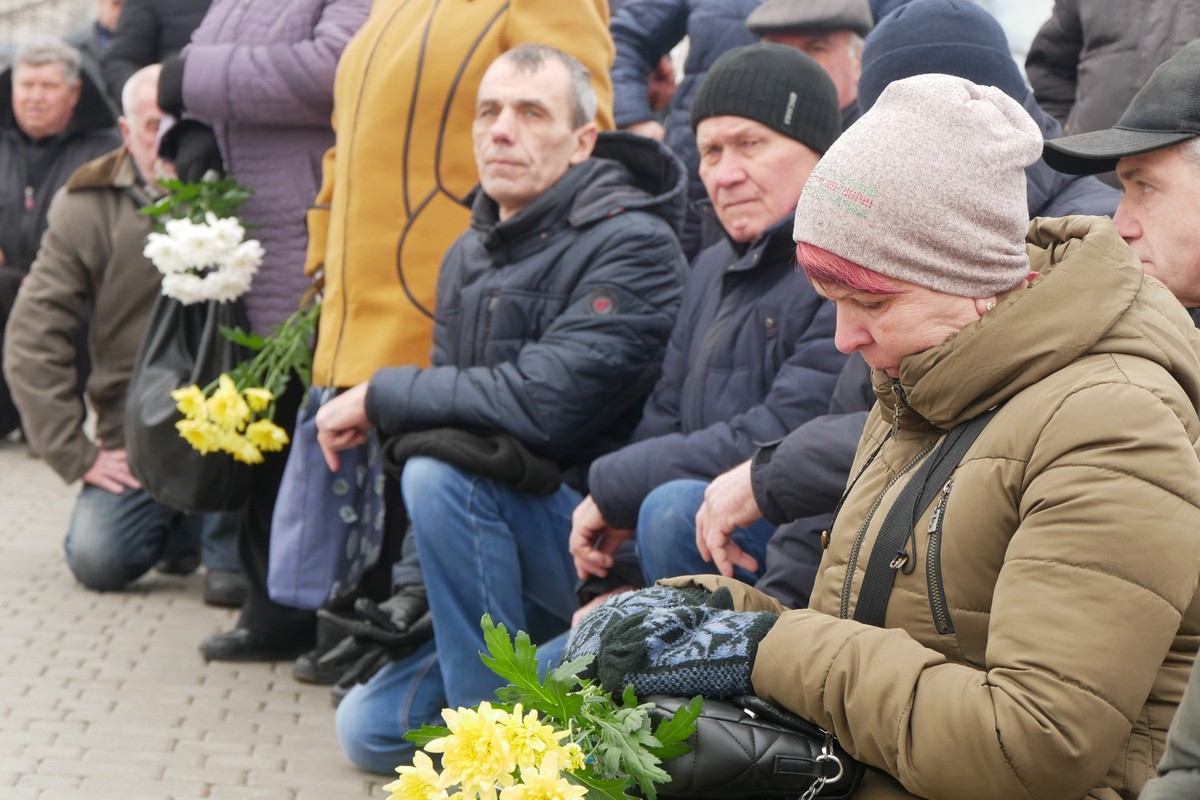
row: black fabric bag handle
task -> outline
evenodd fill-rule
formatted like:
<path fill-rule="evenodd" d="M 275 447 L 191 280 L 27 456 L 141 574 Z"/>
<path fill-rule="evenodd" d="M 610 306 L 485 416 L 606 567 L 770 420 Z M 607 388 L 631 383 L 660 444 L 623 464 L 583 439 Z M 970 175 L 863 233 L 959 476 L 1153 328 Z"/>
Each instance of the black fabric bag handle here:
<path fill-rule="evenodd" d="M 883 628 L 887 609 L 897 570 L 916 557 L 916 553 L 909 554 L 906 549 L 907 542 L 913 535 L 916 523 L 961 461 L 967 451 L 998 410 L 994 408 L 948 431 L 939 448 L 921 466 L 906 484 L 885 518 L 869 558 L 853 618 L 857 621 Z"/>

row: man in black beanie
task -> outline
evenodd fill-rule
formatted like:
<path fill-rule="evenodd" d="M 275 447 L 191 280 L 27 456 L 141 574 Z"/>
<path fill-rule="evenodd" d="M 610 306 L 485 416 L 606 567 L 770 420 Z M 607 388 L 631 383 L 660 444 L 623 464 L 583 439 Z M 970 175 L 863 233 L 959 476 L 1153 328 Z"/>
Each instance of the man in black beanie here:
<path fill-rule="evenodd" d="M 728 51 L 710 68 L 693 101 L 690 114 L 700 153 L 699 174 L 726 237 L 697 255 L 688 277 L 683 304 L 658 381 L 630 445 L 594 461 L 589 472 L 589 494 L 574 512 L 570 546 L 579 577 L 607 592 L 675 575 L 715 571 L 708 552 L 697 548 L 694 520 L 709 480 L 750 457 L 758 442 L 775 440 L 814 417 L 825 413 L 843 359 L 833 344 L 834 308 L 795 273 L 791 233 L 794 207 L 812 168 L 841 132 L 836 88 L 821 66 L 797 50 L 777 44 L 758 44 Z M 739 576 L 751 581 L 761 572 L 766 545 L 775 527 L 763 521 L 733 534 L 745 556 L 737 563 Z M 640 570 L 632 568 L 630 546 L 615 551 L 635 535 Z"/>

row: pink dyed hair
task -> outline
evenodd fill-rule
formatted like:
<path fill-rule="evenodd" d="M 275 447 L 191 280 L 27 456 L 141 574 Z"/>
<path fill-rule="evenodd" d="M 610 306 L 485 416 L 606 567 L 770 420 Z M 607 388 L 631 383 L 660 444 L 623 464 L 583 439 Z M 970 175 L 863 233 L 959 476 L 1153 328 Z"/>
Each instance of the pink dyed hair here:
<path fill-rule="evenodd" d="M 894 295 L 901 292 L 900 286 L 890 278 L 860 265 L 818 246 L 801 241 L 797 244 L 796 257 L 799 266 L 810 280 L 822 286 L 831 286 L 854 292 L 859 292 L 878 295 Z"/>

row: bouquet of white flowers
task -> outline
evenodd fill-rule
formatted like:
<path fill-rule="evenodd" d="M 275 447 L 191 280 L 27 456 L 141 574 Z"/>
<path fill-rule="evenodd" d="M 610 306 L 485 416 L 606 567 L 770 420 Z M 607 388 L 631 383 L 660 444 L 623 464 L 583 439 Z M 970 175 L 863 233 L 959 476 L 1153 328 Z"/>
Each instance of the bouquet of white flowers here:
<path fill-rule="evenodd" d="M 162 293 L 187 305 L 208 300 L 227 301 L 236 299 L 248 290 L 264 256 L 264 250 L 256 239 L 245 239 L 245 229 L 236 217 L 219 218 L 212 212 L 207 212 L 203 221 L 198 223 L 186 218 L 166 221 L 164 233 L 150 233 L 143 253 L 163 274 Z"/>

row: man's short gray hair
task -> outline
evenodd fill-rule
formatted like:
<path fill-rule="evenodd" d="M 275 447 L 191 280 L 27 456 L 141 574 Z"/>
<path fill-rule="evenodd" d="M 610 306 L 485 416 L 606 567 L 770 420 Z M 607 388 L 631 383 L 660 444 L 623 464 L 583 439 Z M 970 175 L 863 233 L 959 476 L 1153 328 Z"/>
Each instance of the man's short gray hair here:
<path fill-rule="evenodd" d="M 543 44 L 525 43 L 505 53 L 500 58 L 510 63 L 520 72 L 532 73 L 538 71 L 548 60 L 556 60 L 567 69 L 571 79 L 572 124 L 573 128 L 578 128 L 592 121 L 596 112 L 597 102 L 589 71 L 579 60 L 569 54 L 555 48 Z"/>
<path fill-rule="evenodd" d="M 60 64 L 65 81 L 69 84 L 73 84 L 79 80 L 82 63 L 80 53 L 62 39 L 55 37 L 39 37 L 20 47 L 13 56 L 13 79 L 16 80 L 16 68 L 20 66 L 41 66 L 47 64 Z"/>
<path fill-rule="evenodd" d="M 1179 144 L 1180 153 L 1184 159 L 1194 166 L 1200 169 L 1200 137 L 1196 137 Z"/>

